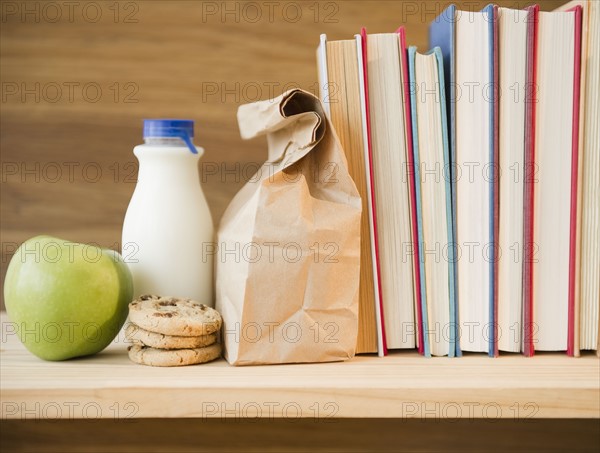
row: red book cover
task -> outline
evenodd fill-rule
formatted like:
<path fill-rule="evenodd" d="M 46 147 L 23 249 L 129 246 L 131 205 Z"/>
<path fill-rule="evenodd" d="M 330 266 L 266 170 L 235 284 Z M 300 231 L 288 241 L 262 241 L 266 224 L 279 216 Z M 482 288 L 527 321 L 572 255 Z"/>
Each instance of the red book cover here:
<path fill-rule="evenodd" d="M 366 28 L 362 27 L 361 32 L 363 60 L 364 86 L 366 109 L 366 120 L 368 151 L 368 155 L 371 181 L 375 184 L 373 169 L 372 145 L 369 106 L 367 46 L 367 35 Z M 381 327 L 383 342 L 383 354 L 387 356 L 387 347 L 385 330 L 383 300 L 381 280 L 381 274 L 379 254 L 379 247 L 377 229 L 377 216 L 376 201 L 373 187 L 370 195 L 372 205 L 373 215 L 375 254 L 375 258 L 378 276 L 377 281 L 380 296 L 379 300 L 381 316 Z"/>
<path fill-rule="evenodd" d="M 531 82 L 526 93 L 528 110 L 527 114 L 528 128 L 527 150 L 525 162 L 525 246 L 524 279 L 524 355 L 533 357 L 535 349 L 533 341 L 534 332 L 533 327 L 533 263 L 535 259 L 535 252 L 533 238 L 534 224 L 533 220 L 534 204 L 534 192 L 536 179 L 535 170 L 535 123 L 536 109 L 535 82 Z M 576 274 L 577 206 L 578 169 L 579 151 L 579 133 L 581 66 L 581 49 L 582 9 L 580 5 L 568 11 L 573 11 L 575 15 L 575 34 L 573 95 L 572 151 L 571 158 L 570 229 L 568 312 L 568 324 L 567 355 L 574 355 L 575 307 Z M 533 14 L 531 25 L 534 29 L 532 47 L 533 62 L 530 66 L 533 81 L 537 80 L 537 68 L 536 59 L 538 44 L 537 39 L 538 17 L 539 7 L 531 7 Z"/>
<path fill-rule="evenodd" d="M 534 192 L 536 179 L 535 164 L 535 138 L 536 128 L 535 124 L 536 108 L 537 53 L 538 25 L 539 5 L 529 6 L 528 28 L 527 73 L 526 100 L 526 145 L 524 165 L 524 191 L 524 226 L 523 299 L 523 354 L 529 357 L 534 355 L 533 332 L 533 263 L 535 258 L 534 241 Z"/>
<path fill-rule="evenodd" d="M 581 72 L 581 56 L 582 6 L 577 6 L 570 11 L 574 11 L 575 15 L 575 48 L 574 71 L 574 82 L 572 140 L 571 184 L 570 240 L 569 273 L 568 329 L 568 334 L 567 355 L 574 356 L 575 312 L 575 302 L 577 243 L 577 199 L 578 177 L 579 141 L 580 94 Z"/>
<path fill-rule="evenodd" d="M 422 327 L 422 303 L 420 287 L 421 275 L 420 277 L 419 246 L 417 232 L 416 182 L 415 179 L 416 175 L 414 163 L 411 110 L 410 99 L 410 85 L 408 71 L 408 56 L 406 44 L 406 36 L 404 27 L 400 27 L 396 32 L 399 36 L 399 47 L 403 64 L 403 71 L 402 75 L 404 87 L 404 98 L 405 116 L 407 143 L 407 158 L 410 201 L 412 240 L 413 247 L 414 275 L 414 282 L 416 302 L 418 346 L 418 352 L 423 355 L 424 353 L 424 333 Z"/>

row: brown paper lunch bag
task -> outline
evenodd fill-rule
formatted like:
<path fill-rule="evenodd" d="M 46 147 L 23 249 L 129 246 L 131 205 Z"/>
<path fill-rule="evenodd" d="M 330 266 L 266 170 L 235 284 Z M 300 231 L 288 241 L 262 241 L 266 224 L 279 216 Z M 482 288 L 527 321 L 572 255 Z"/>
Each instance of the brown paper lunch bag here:
<path fill-rule="evenodd" d="M 297 88 L 274 99 L 243 105 L 238 109 L 238 122 L 242 138 L 249 139 L 263 135 L 267 136 L 268 160 L 236 195 L 228 207 L 219 226 L 216 251 L 216 306 L 224 318 L 222 336 L 227 362 L 238 365 L 341 361 L 354 357 L 358 327 L 358 293 L 359 283 L 361 198 L 348 172 L 346 159 L 337 136 L 318 98 Z"/>

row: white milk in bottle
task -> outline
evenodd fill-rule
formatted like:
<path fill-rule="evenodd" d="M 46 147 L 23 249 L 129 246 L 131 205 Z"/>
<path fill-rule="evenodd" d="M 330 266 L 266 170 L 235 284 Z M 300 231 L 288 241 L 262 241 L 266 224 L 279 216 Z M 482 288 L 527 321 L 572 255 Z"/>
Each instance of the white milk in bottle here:
<path fill-rule="evenodd" d="M 214 306 L 213 289 L 213 259 L 211 253 L 214 241 L 214 229 L 211 215 L 200 184 L 198 162 L 204 151 L 192 143 L 194 132 L 194 122 L 190 120 L 154 119 L 144 121 L 144 144 L 136 146 L 133 151 L 139 162 L 138 181 L 125 216 L 122 238 L 122 254 L 133 275 L 135 297 L 145 294 L 190 298 L 210 306 Z"/>

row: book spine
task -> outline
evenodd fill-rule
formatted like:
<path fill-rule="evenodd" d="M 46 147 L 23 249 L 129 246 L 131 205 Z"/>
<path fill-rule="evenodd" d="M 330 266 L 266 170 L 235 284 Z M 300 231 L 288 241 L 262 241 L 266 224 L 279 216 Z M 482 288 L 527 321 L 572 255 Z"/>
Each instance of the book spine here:
<path fill-rule="evenodd" d="M 456 5 L 450 5 L 429 25 L 429 48 L 439 47 L 443 58 L 446 101 L 447 127 L 449 142 L 451 199 L 452 203 L 452 250 L 453 254 L 452 260 L 455 265 L 454 274 L 455 316 L 453 320 L 456 340 L 455 345 L 455 355 L 459 358 L 462 354 L 460 346 L 458 307 L 460 300 L 458 294 L 458 259 L 456 205 L 457 207 L 456 192 L 457 171 L 456 160 L 456 142 L 455 119 L 456 94 L 455 71 L 455 39 Z"/>
<path fill-rule="evenodd" d="M 570 230 L 569 281 L 568 326 L 568 333 L 567 354 L 571 356 L 575 355 L 575 325 L 576 321 L 575 304 L 576 271 L 577 265 L 576 261 L 577 257 L 577 215 L 578 193 L 579 126 L 580 114 L 581 60 L 581 48 L 582 10 L 581 6 L 574 7 L 575 21 L 575 44 L 574 67 L 574 83 L 573 106 L 571 180 L 571 197 Z"/>
<path fill-rule="evenodd" d="M 492 250 L 494 254 L 492 262 L 492 280 L 491 284 L 492 298 L 492 325 L 493 333 L 492 339 L 493 343 L 490 356 L 498 357 L 499 353 L 498 336 L 498 294 L 499 250 L 499 221 L 500 213 L 499 182 L 500 178 L 499 139 L 499 39 L 498 16 L 498 7 L 494 5 L 492 14 L 493 14 L 492 30 L 493 38 L 493 83 L 494 90 L 493 97 L 493 158 L 491 167 L 494 174 L 492 177 L 493 208 Z"/>
<path fill-rule="evenodd" d="M 449 258 L 448 268 L 449 304 L 449 320 L 450 324 L 449 335 L 449 348 L 448 357 L 454 357 L 461 355 L 457 353 L 457 340 L 458 332 L 456 318 L 457 320 L 457 311 L 455 285 L 456 261 L 456 257 L 453 224 L 451 182 L 448 174 L 445 179 L 446 201 L 446 224 L 448 243 L 448 247 L 452 246 L 453 251 Z M 450 169 L 450 157 L 447 116 L 446 99 L 444 68 L 444 62 L 441 50 L 438 46 L 431 50 L 436 56 L 438 66 L 440 97 L 440 107 L 442 122 L 442 133 L 444 148 L 443 160 L 444 162 L 444 168 Z"/>
<path fill-rule="evenodd" d="M 412 120 L 410 126 L 412 130 L 413 140 L 412 153 L 413 171 L 416 181 L 414 195 L 414 209 L 414 219 L 416 223 L 415 231 L 418 244 L 424 244 L 422 210 L 420 184 L 421 179 L 419 166 L 420 162 L 418 132 L 418 124 L 416 111 L 417 107 L 416 91 L 417 87 L 416 78 L 415 60 L 416 54 L 416 47 L 410 47 L 408 54 L 409 69 L 411 88 L 410 94 L 411 102 Z M 426 357 L 431 357 L 429 338 L 429 321 L 427 311 L 426 278 L 427 278 L 424 268 L 424 257 L 420 246 L 417 252 L 418 261 L 416 265 L 420 276 L 419 283 L 415 288 L 415 294 L 421 296 L 418 298 L 420 305 L 417 312 L 417 317 L 419 325 L 420 339 L 419 352 Z"/>
<path fill-rule="evenodd" d="M 404 102 L 406 123 L 407 149 L 407 176 L 409 184 L 409 191 L 411 218 L 412 244 L 413 250 L 414 281 L 417 321 L 418 351 L 421 355 L 425 354 L 422 310 L 423 306 L 423 296 L 420 290 L 422 276 L 420 270 L 420 239 L 418 235 L 418 215 L 416 201 L 416 166 L 418 163 L 414 157 L 413 125 L 416 119 L 412 119 L 410 92 L 412 94 L 411 84 L 409 80 L 409 59 L 406 44 L 405 29 L 401 26 L 396 32 L 399 36 L 399 41 L 400 57 L 403 62 L 403 70 L 402 74 L 404 89 Z M 417 140 L 415 131 L 414 140 Z"/>
<path fill-rule="evenodd" d="M 488 350 L 488 356 L 493 357 L 498 355 L 496 336 L 497 327 L 496 323 L 497 317 L 497 288 L 496 277 L 498 268 L 496 261 L 498 217 L 497 203 L 498 199 L 498 180 L 496 176 L 496 171 L 498 147 L 498 104 L 497 100 L 498 74 L 497 50 L 498 46 L 497 35 L 497 7 L 489 4 L 484 10 L 488 16 L 489 28 L 488 28 L 490 48 L 489 75 L 493 89 L 492 101 L 490 105 L 490 140 L 489 159 L 493 173 L 490 182 L 489 204 L 490 208 L 489 219 L 489 242 L 491 254 L 489 268 L 489 321 L 491 328 Z"/>
<path fill-rule="evenodd" d="M 363 27 L 360 34 L 362 43 L 363 61 L 364 85 L 366 112 L 366 122 L 368 150 L 368 156 L 371 182 L 375 183 L 373 168 L 372 139 L 371 136 L 371 127 L 369 109 L 368 71 L 367 38 L 367 30 Z M 385 330 L 385 318 L 381 280 L 381 272 L 379 252 L 379 245 L 377 231 L 377 213 L 375 191 L 373 186 L 370 194 L 373 213 L 374 238 L 377 273 L 377 283 L 379 291 L 379 299 L 381 318 L 381 328 L 383 343 L 383 355 L 387 355 L 387 346 Z"/>
<path fill-rule="evenodd" d="M 524 228 L 523 279 L 523 352 L 525 356 L 530 357 L 534 355 L 533 330 L 533 266 L 535 260 L 534 227 L 534 194 L 536 178 L 535 163 L 536 106 L 537 100 L 536 96 L 537 76 L 538 27 L 539 7 L 536 5 L 529 8 L 528 26 L 529 24 L 528 37 L 527 62 L 528 70 L 525 98 L 526 102 L 526 148 L 524 170 Z"/>

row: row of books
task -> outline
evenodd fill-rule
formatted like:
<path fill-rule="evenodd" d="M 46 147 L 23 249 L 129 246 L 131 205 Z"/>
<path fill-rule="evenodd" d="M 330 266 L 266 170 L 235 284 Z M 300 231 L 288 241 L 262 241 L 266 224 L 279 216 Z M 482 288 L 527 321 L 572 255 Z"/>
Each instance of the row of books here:
<path fill-rule="evenodd" d="M 414 46 L 407 48 L 404 27 L 394 33 L 368 34 L 364 30 L 352 40 L 330 41 L 323 34 L 317 52 L 320 95 L 347 156 L 350 172 L 364 201 L 361 249 L 358 352 L 386 354 L 388 349 L 416 348 L 425 356 L 460 356 L 462 351 L 485 352 L 494 357 L 503 351 L 533 355 L 535 351 L 564 351 L 576 357 L 582 349 L 599 351 L 600 303 L 600 4 L 594 1 L 577 0 L 553 12 L 541 12 L 538 6 L 517 10 L 490 5 L 480 12 L 461 11 L 452 5 L 430 24 L 430 51 L 421 55 Z"/>

